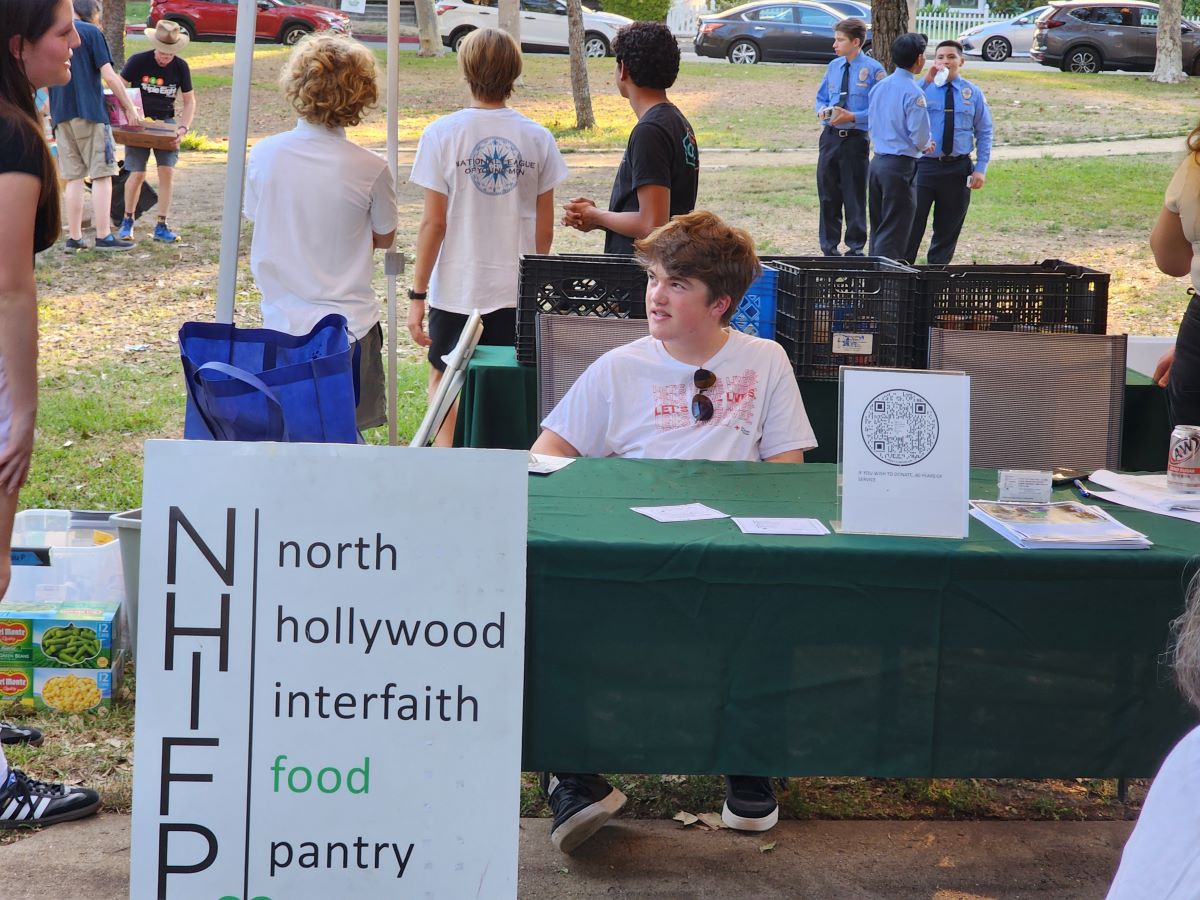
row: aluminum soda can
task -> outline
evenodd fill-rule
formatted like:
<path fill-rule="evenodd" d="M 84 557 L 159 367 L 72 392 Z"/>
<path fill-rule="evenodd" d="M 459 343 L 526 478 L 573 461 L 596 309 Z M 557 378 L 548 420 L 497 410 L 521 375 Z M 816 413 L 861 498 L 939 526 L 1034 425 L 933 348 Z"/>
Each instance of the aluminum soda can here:
<path fill-rule="evenodd" d="M 1169 449 L 1167 483 L 1170 489 L 1186 492 L 1200 492 L 1200 426 L 1191 426 L 1181 425 L 1175 427 L 1171 434 Z"/>

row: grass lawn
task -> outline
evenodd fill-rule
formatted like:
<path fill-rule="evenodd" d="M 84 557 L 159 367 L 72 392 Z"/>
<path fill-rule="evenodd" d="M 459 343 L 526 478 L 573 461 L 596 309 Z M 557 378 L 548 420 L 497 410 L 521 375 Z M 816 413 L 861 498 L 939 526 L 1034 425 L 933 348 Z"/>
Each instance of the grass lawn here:
<path fill-rule="evenodd" d="M 1038 72 L 991 70 L 971 72 L 969 64 L 963 72 L 983 90 L 991 105 L 998 144 L 1037 144 L 1122 137 L 1184 135 L 1195 123 L 1200 86 L 1194 78 L 1174 86 L 1152 84 L 1146 76 L 1079 76 L 1048 69 Z M 822 66 L 769 64 L 741 66 L 685 62 L 671 96 L 693 123 L 701 149 L 724 147 L 778 149 L 815 146 L 820 133 L 810 110 L 823 70 Z M 611 58 L 587 61 L 597 130 L 583 135 L 575 130 L 567 58 L 561 55 L 531 55 L 525 58 L 525 85 L 519 88 L 512 105 L 551 129 L 563 149 L 622 148 L 635 118 L 613 87 Z M 466 98 L 453 53 L 438 59 L 421 59 L 409 51 L 399 53 L 400 85 L 399 140 L 414 147 L 424 125 Z M 233 44 L 194 41 L 184 52 L 196 78 L 199 106 L 197 129 L 217 139 L 227 134 L 229 94 L 232 83 Z M 257 137 L 290 127 L 292 117 L 275 96 L 278 71 L 289 50 L 279 46 L 256 46 L 250 135 Z M 386 142 L 384 111 L 380 108 L 352 133 L 361 144 L 382 145 Z M 128 37 L 127 54 L 143 49 L 144 39 Z M 385 50 L 374 49 L 383 66 Z"/>
<path fill-rule="evenodd" d="M 41 407 L 33 471 L 21 498 L 23 507 L 126 509 L 140 506 L 142 444 L 148 438 L 180 436 L 184 401 L 174 334 L 185 320 L 212 319 L 225 165 L 220 152 L 189 152 L 181 159 L 172 222 L 185 236 L 178 246 L 153 245 L 139 224 L 140 244 L 129 254 L 45 252 L 37 265 L 41 322 Z M 1037 159 L 992 164 L 985 189 L 974 194 L 957 262 L 1029 262 L 1052 256 L 1111 272 L 1109 331 L 1171 335 L 1184 305 L 1185 282 L 1157 273 L 1146 240 L 1176 160 L 1164 155 L 1061 160 Z M 1116 802 L 1114 781 L 900 780 L 796 778 L 781 798 L 784 814 L 796 817 L 899 817 L 1124 818 L 1137 808 Z M 1194 112 L 1195 86 L 1153 86 L 1144 77 L 1073 77 L 1047 72 L 984 72 L 978 80 L 992 99 L 1000 142 L 1017 143 L 1149 133 L 1183 134 Z M 695 123 L 702 147 L 815 147 L 817 133 L 806 112 L 821 70 L 807 66 L 733 66 L 688 64 L 673 95 Z M 813 166 L 762 166 L 703 170 L 699 203 L 751 231 L 763 252 L 807 255 L 816 251 L 817 212 Z M 106 715 L 37 715 L 50 737 L 42 750 L 13 750 L 13 761 L 42 777 L 95 785 L 111 808 L 128 809 L 132 761 L 132 705 L 127 698 Z M 565 149 L 620 148 L 634 120 L 610 85 L 611 60 L 590 61 L 599 132 L 587 136 L 574 133 L 565 57 L 529 57 L 525 84 L 513 104 L 554 129 Z M 401 141 L 413 146 L 423 126 L 463 95 L 452 57 L 426 61 L 404 52 L 401 59 Z M 198 130 L 218 142 L 227 131 L 233 45 L 196 42 L 187 49 L 199 97 Z M 720 809 L 721 779 L 637 776 L 619 779 L 640 815 Z M 274 86 L 285 48 L 257 46 L 250 133 L 258 137 L 291 127 L 294 118 Z M 424 411 L 425 362 L 401 329 L 399 432 L 406 443 Z M 559 195 L 607 198 L 614 168 L 580 153 L 567 156 L 572 172 Z M 400 221 L 397 245 L 411 255 L 422 203 L 421 191 L 407 182 L 399 187 Z M 248 228 L 244 240 L 235 315 L 240 325 L 258 323 L 257 296 L 246 263 Z M 602 239 L 557 227 L 556 252 L 598 251 Z M 351 135 L 371 147 L 383 144 L 383 112 L 377 112 Z M 523 784 L 523 811 L 539 815 L 544 808 L 528 775 Z M 129 38 L 129 53 L 143 49 L 143 39 Z M 1136 804 L 1145 790 L 1139 782 L 1130 793 Z M 382 443 L 387 431 L 378 428 L 369 439 Z"/>

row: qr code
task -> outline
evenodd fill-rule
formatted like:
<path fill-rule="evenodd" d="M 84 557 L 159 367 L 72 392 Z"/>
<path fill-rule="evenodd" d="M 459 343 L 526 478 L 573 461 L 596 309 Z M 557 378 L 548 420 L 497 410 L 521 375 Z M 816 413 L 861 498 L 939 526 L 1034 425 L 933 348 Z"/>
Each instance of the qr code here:
<path fill-rule="evenodd" d="M 927 457 L 937 444 L 939 432 L 938 418 L 932 406 L 925 398 L 914 392 L 902 389 L 895 389 L 879 394 L 868 403 L 862 417 L 861 432 L 864 443 L 873 455 L 884 463 L 895 466 L 908 466 L 919 462 Z"/>

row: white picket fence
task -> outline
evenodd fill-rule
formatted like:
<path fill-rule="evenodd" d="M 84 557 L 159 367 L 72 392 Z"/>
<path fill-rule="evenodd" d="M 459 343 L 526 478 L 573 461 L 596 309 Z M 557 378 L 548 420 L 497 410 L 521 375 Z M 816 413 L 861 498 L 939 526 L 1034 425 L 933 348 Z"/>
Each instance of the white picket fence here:
<path fill-rule="evenodd" d="M 673 0 L 667 16 L 667 23 L 674 35 L 680 38 L 692 38 L 698 30 L 698 21 L 700 16 L 716 11 L 715 7 L 711 0 Z"/>
<path fill-rule="evenodd" d="M 991 18 L 985 5 L 982 9 L 950 9 L 936 13 L 918 14 L 916 21 L 916 31 L 926 34 L 932 44 L 947 39 L 955 39 L 964 30 L 988 22 Z M 700 16 L 714 12 L 715 8 L 711 0 L 673 0 L 667 19 L 667 24 L 678 38 L 690 38 L 696 33 Z"/>
<path fill-rule="evenodd" d="M 991 20 L 988 9 L 949 9 L 942 12 L 918 14 L 916 20 L 916 31 L 927 35 L 931 47 L 940 41 L 957 39 L 958 35 L 970 28 L 987 23 Z"/>

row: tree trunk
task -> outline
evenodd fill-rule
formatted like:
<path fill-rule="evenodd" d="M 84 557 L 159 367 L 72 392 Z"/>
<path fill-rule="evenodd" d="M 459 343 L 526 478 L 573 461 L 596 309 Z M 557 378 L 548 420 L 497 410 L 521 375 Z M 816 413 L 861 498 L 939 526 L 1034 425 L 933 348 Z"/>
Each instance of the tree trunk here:
<path fill-rule="evenodd" d="M 594 128 L 596 123 L 592 107 L 586 59 L 584 52 L 584 33 L 581 0 L 566 0 L 569 40 L 571 83 L 576 115 L 576 128 L 582 130 Z"/>
<path fill-rule="evenodd" d="M 498 24 L 500 28 L 512 36 L 520 46 L 521 41 L 519 0 L 498 0 Z"/>
<path fill-rule="evenodd" d="M 417 55 L 421 57 L 439 57 L 444 55 L 443 45 L 438 32 L 437 17 L 433 0 L 415 0 L 415 8 L 418 30 L 419 44 Z"/>
<path fill-rule="evenodd" d="M 907 0 L 872 0 L 872 54 L 885 68 L 890 73 L 893 69 L 890 53 L 891 45 L 896 38 L 908 31 L 909 9 Z"/>
<path fill-rule="evenodd" d="M 1182 70 L 1181 23 L 1181 0 L 1161 0 L 1158 11 L 1156 63 L 1150 80 L 1157 83 L 1172 84 L 1184 81 L 1188 77 Z"/>
<path fill-rule="evenodd" d="M 125 0 L 108 0 L 102 4 L 101 21 L 101 28 L 107 41 L 115 70 L 120 73 L 125 61 L 125 50 L 124 43 L 126 8 Z"/>

